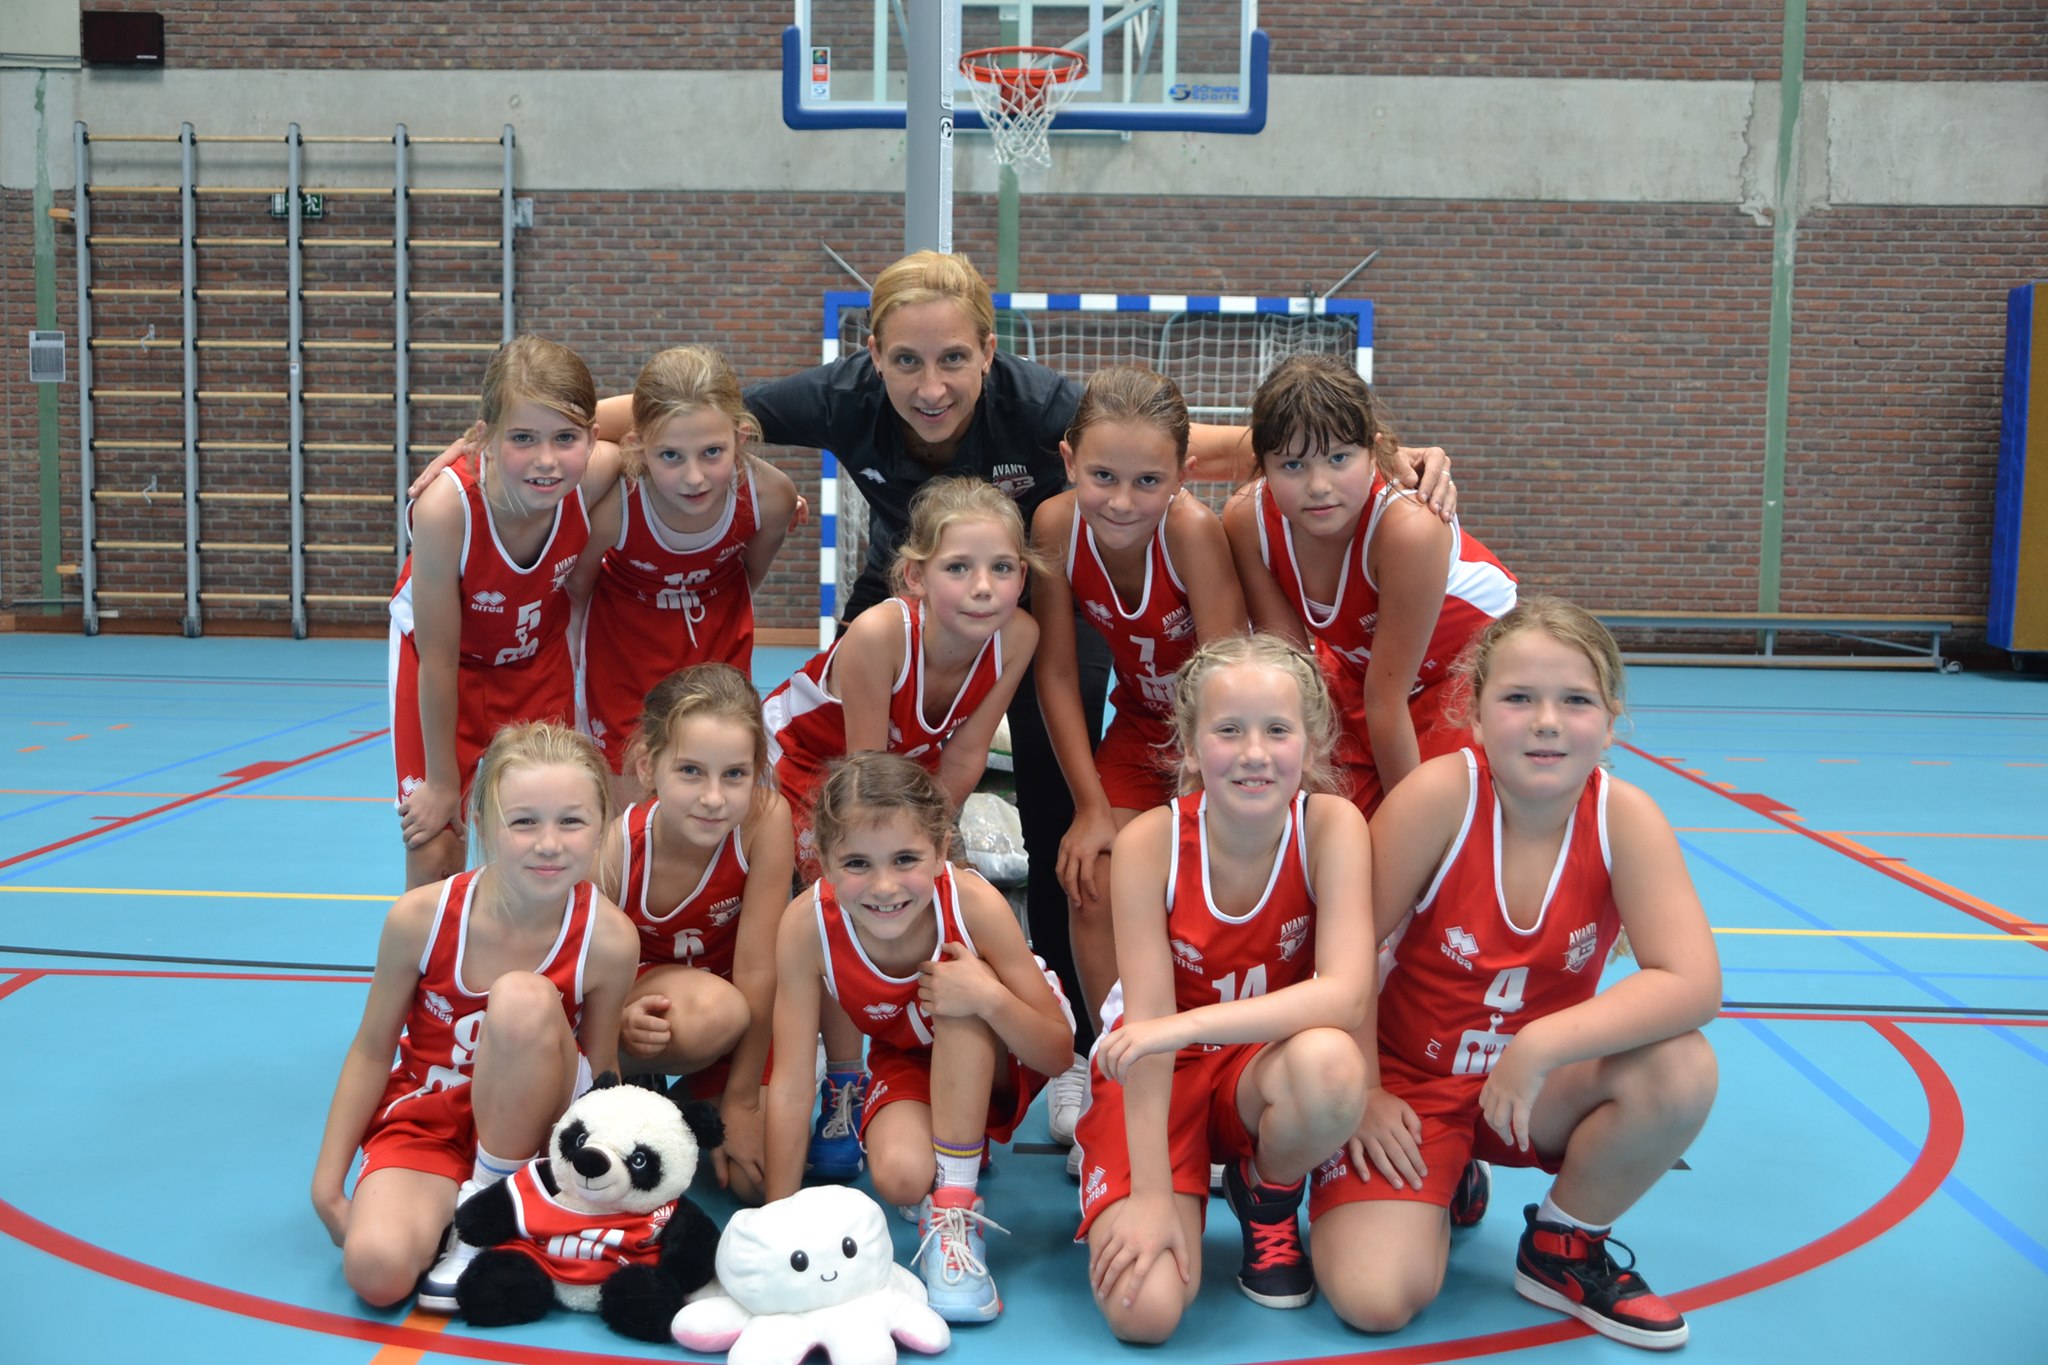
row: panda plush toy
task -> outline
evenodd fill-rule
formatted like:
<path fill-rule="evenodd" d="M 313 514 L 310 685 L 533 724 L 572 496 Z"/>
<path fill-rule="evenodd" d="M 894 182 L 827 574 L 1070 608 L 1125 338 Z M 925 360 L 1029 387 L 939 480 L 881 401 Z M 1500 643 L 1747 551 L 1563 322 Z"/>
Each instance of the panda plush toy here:
<path fill-rule="evenodd" d="M 463 1240 L 485 1249 L 463 1272 L 455 1287 L 458 1309 L 471 1326 L 494 1327 L 538 1320 L 557 1302 L 575 1311 L 597 1312 L 614 1331 L 643 1341 L 669 1341 L 671 1322 L 688 1295 L 712 1281 L 719 1231 L 706 1214 L 684 1195 L 705 1152 L 722 1144 L 722 1125 L 715 1109 L 698 1101 L 684 1104 L 606 1073 L 568 1108 L 551 1132 L 546 1151 L 510 1177 L 471 1196 L 456 1212 L 456 1231 Z"/>

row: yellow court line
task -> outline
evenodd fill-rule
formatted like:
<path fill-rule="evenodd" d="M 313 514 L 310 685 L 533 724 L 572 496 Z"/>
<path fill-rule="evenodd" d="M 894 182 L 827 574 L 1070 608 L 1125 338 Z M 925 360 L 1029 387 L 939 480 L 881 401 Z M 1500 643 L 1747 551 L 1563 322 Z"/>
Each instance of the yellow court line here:
<path fill-rule="evenodd" d="M 330 901 L 391 903 L 397 897 L 368 894 L 121 888 L 33 886 L 0 884 L 0 892 L 9 893 Z M 1714 926 L 1713 933 L 1725 935 L 1985 941 L 2010 942 L 2048 942 L 2048 933 L 2032 934 L 1909 931 L 1873 931 L 1796 928 Z"/>
<path fill-rule="evenodd" d="M 300 900 L 392 903 L 396 896 L 361 894 L 208 890 L 0 885 L 0 892 L 21 893 L 204 898 Z"/>
<path fill-rule="evenodd" d="M 1893 939 L 2019 942 L 2048 942 L 2048 933 L 2036 934 L 1906 931 L 1871 931 L 1752 927 L 1731 927 L 1715 926 L 1712 931 L 1717 934 L 1764 936 L 1816 937 L 1847 939 Z"/>

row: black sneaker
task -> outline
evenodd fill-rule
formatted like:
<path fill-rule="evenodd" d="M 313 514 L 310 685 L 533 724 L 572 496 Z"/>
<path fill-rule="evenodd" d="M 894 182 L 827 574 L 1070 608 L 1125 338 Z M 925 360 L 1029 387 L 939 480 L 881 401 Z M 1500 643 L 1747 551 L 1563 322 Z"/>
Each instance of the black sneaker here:
<path fill-rule="evenodd" d="M 1490 1163 L 1475 1159 L 1467 1162 L 1448 1208 L 1451 1227 L 1460 1229 L 1473 1227 L 1483 1219 L 1490 1200 Z"/>
<path fill-rule="evenodd" d="M 1601 1334 L 1633 1346 L 1663 1351 L 1684 1345 L 1689 1335 L 1683 1316 L 1653 1292 L 1635 1271 L 1633 1251 L 1603 1233 L 1596 1236 L 1571 1226 L 1538 1220 L 1538 1205 L 1525 1206 L 1526 1227 L 1518 1247 L 1515 1282 L 1518 1293 L 1533 1302 L 1577 1318 Z M 1618 1267 L 1608 1249 L 1610 1244 L 1630 1253 L 1630 1264 Z"/>
<path fill-rule="evenodd" d="M 1242 1225 L 1244 1259 L 1237 1277 L 1241 1290 L 1256 1303 L 1272 1308 L 1298 1308 L 1308 1305 L 1315 1295 L 1313 1272 L 1306 1255 L 1298 1215 L 1307 1182 L 1283 1191 L 1262 1183 L 1252 1187 L 1244 1177 L 1242 1161 L 1233 1161 L 1224 1167 L 1224 1184 L 1227 1203 Z"/>

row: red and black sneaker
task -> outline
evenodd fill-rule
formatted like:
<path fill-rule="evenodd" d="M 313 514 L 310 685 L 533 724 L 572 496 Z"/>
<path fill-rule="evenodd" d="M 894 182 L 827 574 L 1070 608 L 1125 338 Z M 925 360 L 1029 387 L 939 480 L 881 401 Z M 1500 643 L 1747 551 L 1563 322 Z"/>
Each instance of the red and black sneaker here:
<path fill-rule="evenodd" d="M 1474 1158 L 1466 1164 L 1448 1207 L 1451 1226 L 1458 1229 L 1469 1228 L 1478 1224 L 1483 1218 L 1489 1205 L 1491 1184 L 1489 1163 Z"/>
<path fill-rule="evenodd" d="M 1634 1252 L 1603 1233 L 1596 1236 L 1576 1227 L 1537 1219 L 1538 1205 L 1525 1206 L 1526 1227 L 1518 1247 L 1515 1282 L 1517 1291 L 1530 1301 L 1577 1318 L 1600 1333 L 1621 1342 L 1646 1349 L 1665 1350 L 1682 1346 L 1689 1337 L 1684 1317 L 1653 1292 L 1634 1270 Z M 1630 1253 L 1630 1264 L 1618 1267 L 1608 1249 L 1610 1244 Z"/>
<path fill-rule="evenodd" d="M 1254 1301 L 1270 1308 L 1296 1308 L 1308 1305 L 1315 1295 L 1313 1272 L 1306 1255 L 1298 1215 L 1307 1182 L 1283 1190 L 1263 1183 L 1253 1184 L 1245 1178 L 1242 1160 L 1225 1165 L 1224 1180 L 1227 1203 L 1242 1225 L 1244 1259 L 1237 1277 L 1241 1290 Z"/>

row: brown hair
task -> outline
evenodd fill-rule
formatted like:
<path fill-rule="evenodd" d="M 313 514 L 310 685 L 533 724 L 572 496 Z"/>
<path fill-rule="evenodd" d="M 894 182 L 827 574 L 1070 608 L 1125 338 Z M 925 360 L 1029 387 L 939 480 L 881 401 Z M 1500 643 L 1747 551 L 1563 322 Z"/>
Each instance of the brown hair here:
<path fill-rule="evenodd" d="M 826 865 L 831 850 L 841 843 L 851 829 L 868 826 L 897 813 L 908 817 L 914 828 L 930 838 L 941 859 L 947 856 L 954 816 L 950 797 L 938 778 L 916 761 L 900 755 L 876 751 L 860 751 L 833 762 L 819 788 L 812 814 L 812 828 L 820 866 Z"/>
<path fill-rule="evenodd" d="M 1100 422 L 1115 421 L 1151 426 L 1174 441 L 1179 464 L 1186 465 L 1191 421 L 1185 398 L 1173 379 L 1139 366 L 1112 366 L 1096 371 L 1087 381 L 1073 419 L 1064 436 L 1069 445 L 1077 450 L 1087 429 Z"/>
<path fill-rule="evenodd" d="M 506 774 L 516 768 L 562 766 L 580 769 L 591 779 L 597 799 L 599 828 L 609 825 L 612 814 L 608 767 L 596 742 L 558 723 L 533 721 L 500 727 L 480 759 L 469 802 L 469 823 L 486 861 L 493 855 L 494 836 L 502 822 L 501 786 Z M 586 876 L 589 880 L 600 881 L 609 841 L 600 841 L 597 863 Z"/>
<path fill-rule="evenodd" d="M 632 394 L 631 409 L 634 429 L 621 446 L 625 473 L 638 479 L 646 472 L 646 443 L 669 419 L 705 408 L 715 409 L 731 420 L 739 449 L 736 467 L 744 464 L 746 445 L 760 438 L 759 423 L 745 407 L 738 378 L 722 354 L 711 346 L 683 346 L 666 349 L 648 360 L 637 375 Z"/>
<path fill-rule="evenodd" d="M 879 341 L 886 318 L 898 308 L 942 299 L 959 304 L 974 324 L 977 342 L 985 344 L 995 329 L 993 301 L 987 282 L 965 255 L 923 250 L 903 257 L 882 271 L 872 286 L 869 310 L 869 330 Z"/>
<path fill-rule="evenodd" d="M 911 501 L 909 524 L 890 570 L 891 591 L 901 594 L 906 590 L 908 565 L 926 563 L 935 556 L 946 529 L 959 522 L 985 520 L 998 524 L 1010 538 L 1025 569 L 1044 574 L 1048 567 L 1030 543 L 1018 505 L 1013 498 L 982 479 L 964 476 L 931 479 L 920 488 Z"/>
<path fill-rule="evenodd" d="M 1315 658 L 1293 642 L 1272 633 L 1227 636 L 1201 645 L 1176 672 L 1173 699 L 1173 724 L 1180 755 L 1180 790 L 1185 793 L 1200 789 L 1199 771 L 1194 765 L 1200 705 L 1207 678 L 1222 668 L 1244 665 L 1264 666 L 1291 676 L 1299 689 L 1306 742 L 1301 787 L 1312 792 L 1333 792 L 1340 789 L 1332 756 L 1336 735 L 1336 713 L 1326 680 Z"/>
<path fill-rule="evenodd" d="M 521 398 L 534 401 L 586 428 L 595 424 L 597 397 L 594 381 L 585 363 L 571 349 L 536 335 L 525 334 L 499 346 L 488 364 L 481 387 L 479 417 L 489 437 L 499 433 L 507 408 Z"/>
<path fill-rule="evenodd" d="M 759 694 L 746 675 L 727 663 L 705 663 L 674 671 L 647 693 L 624 764 L 635 765 L 644 758 L 652 769 L 675 743 L 676 731 L 683 722 L 702 717 L 727 721 L 748 731 L 752 741 L 756 781 L 762 789 L 773 790 L 773 768 L 769 758 L 769 742 Z"/>
<path fill-rule="evenodd" d="M 1267 460 L 1350 444 L 1367 451 L 1391 477 L 1402 472 L 1393 463 L 1397 443 L 1383 409 L 1366 382 L 1349 363 L 1335 356 L 1301 352 L 1282 361 L 1259 386 L 1253 401 L 1249 428 L 1257 471 L 1264 473 Z"/>
<path fill-rule="evenodd" d="M 1446 709 L 1448 721 L 1469 729 L 1498 648 L 1511 637 L 1526 630 L 1538 630 L 1585 655 L 1594 670 L 1602 700 L 1611 715 L 1621 717 L 1625 706 L 1625 673 L 1619 649 L 1609 630 L 1590 612 L 1560 597 L 1540 595 L 1522 597 L 1508 612 L 1488 625 L 1451 667 L 1453 692 Z"/>

